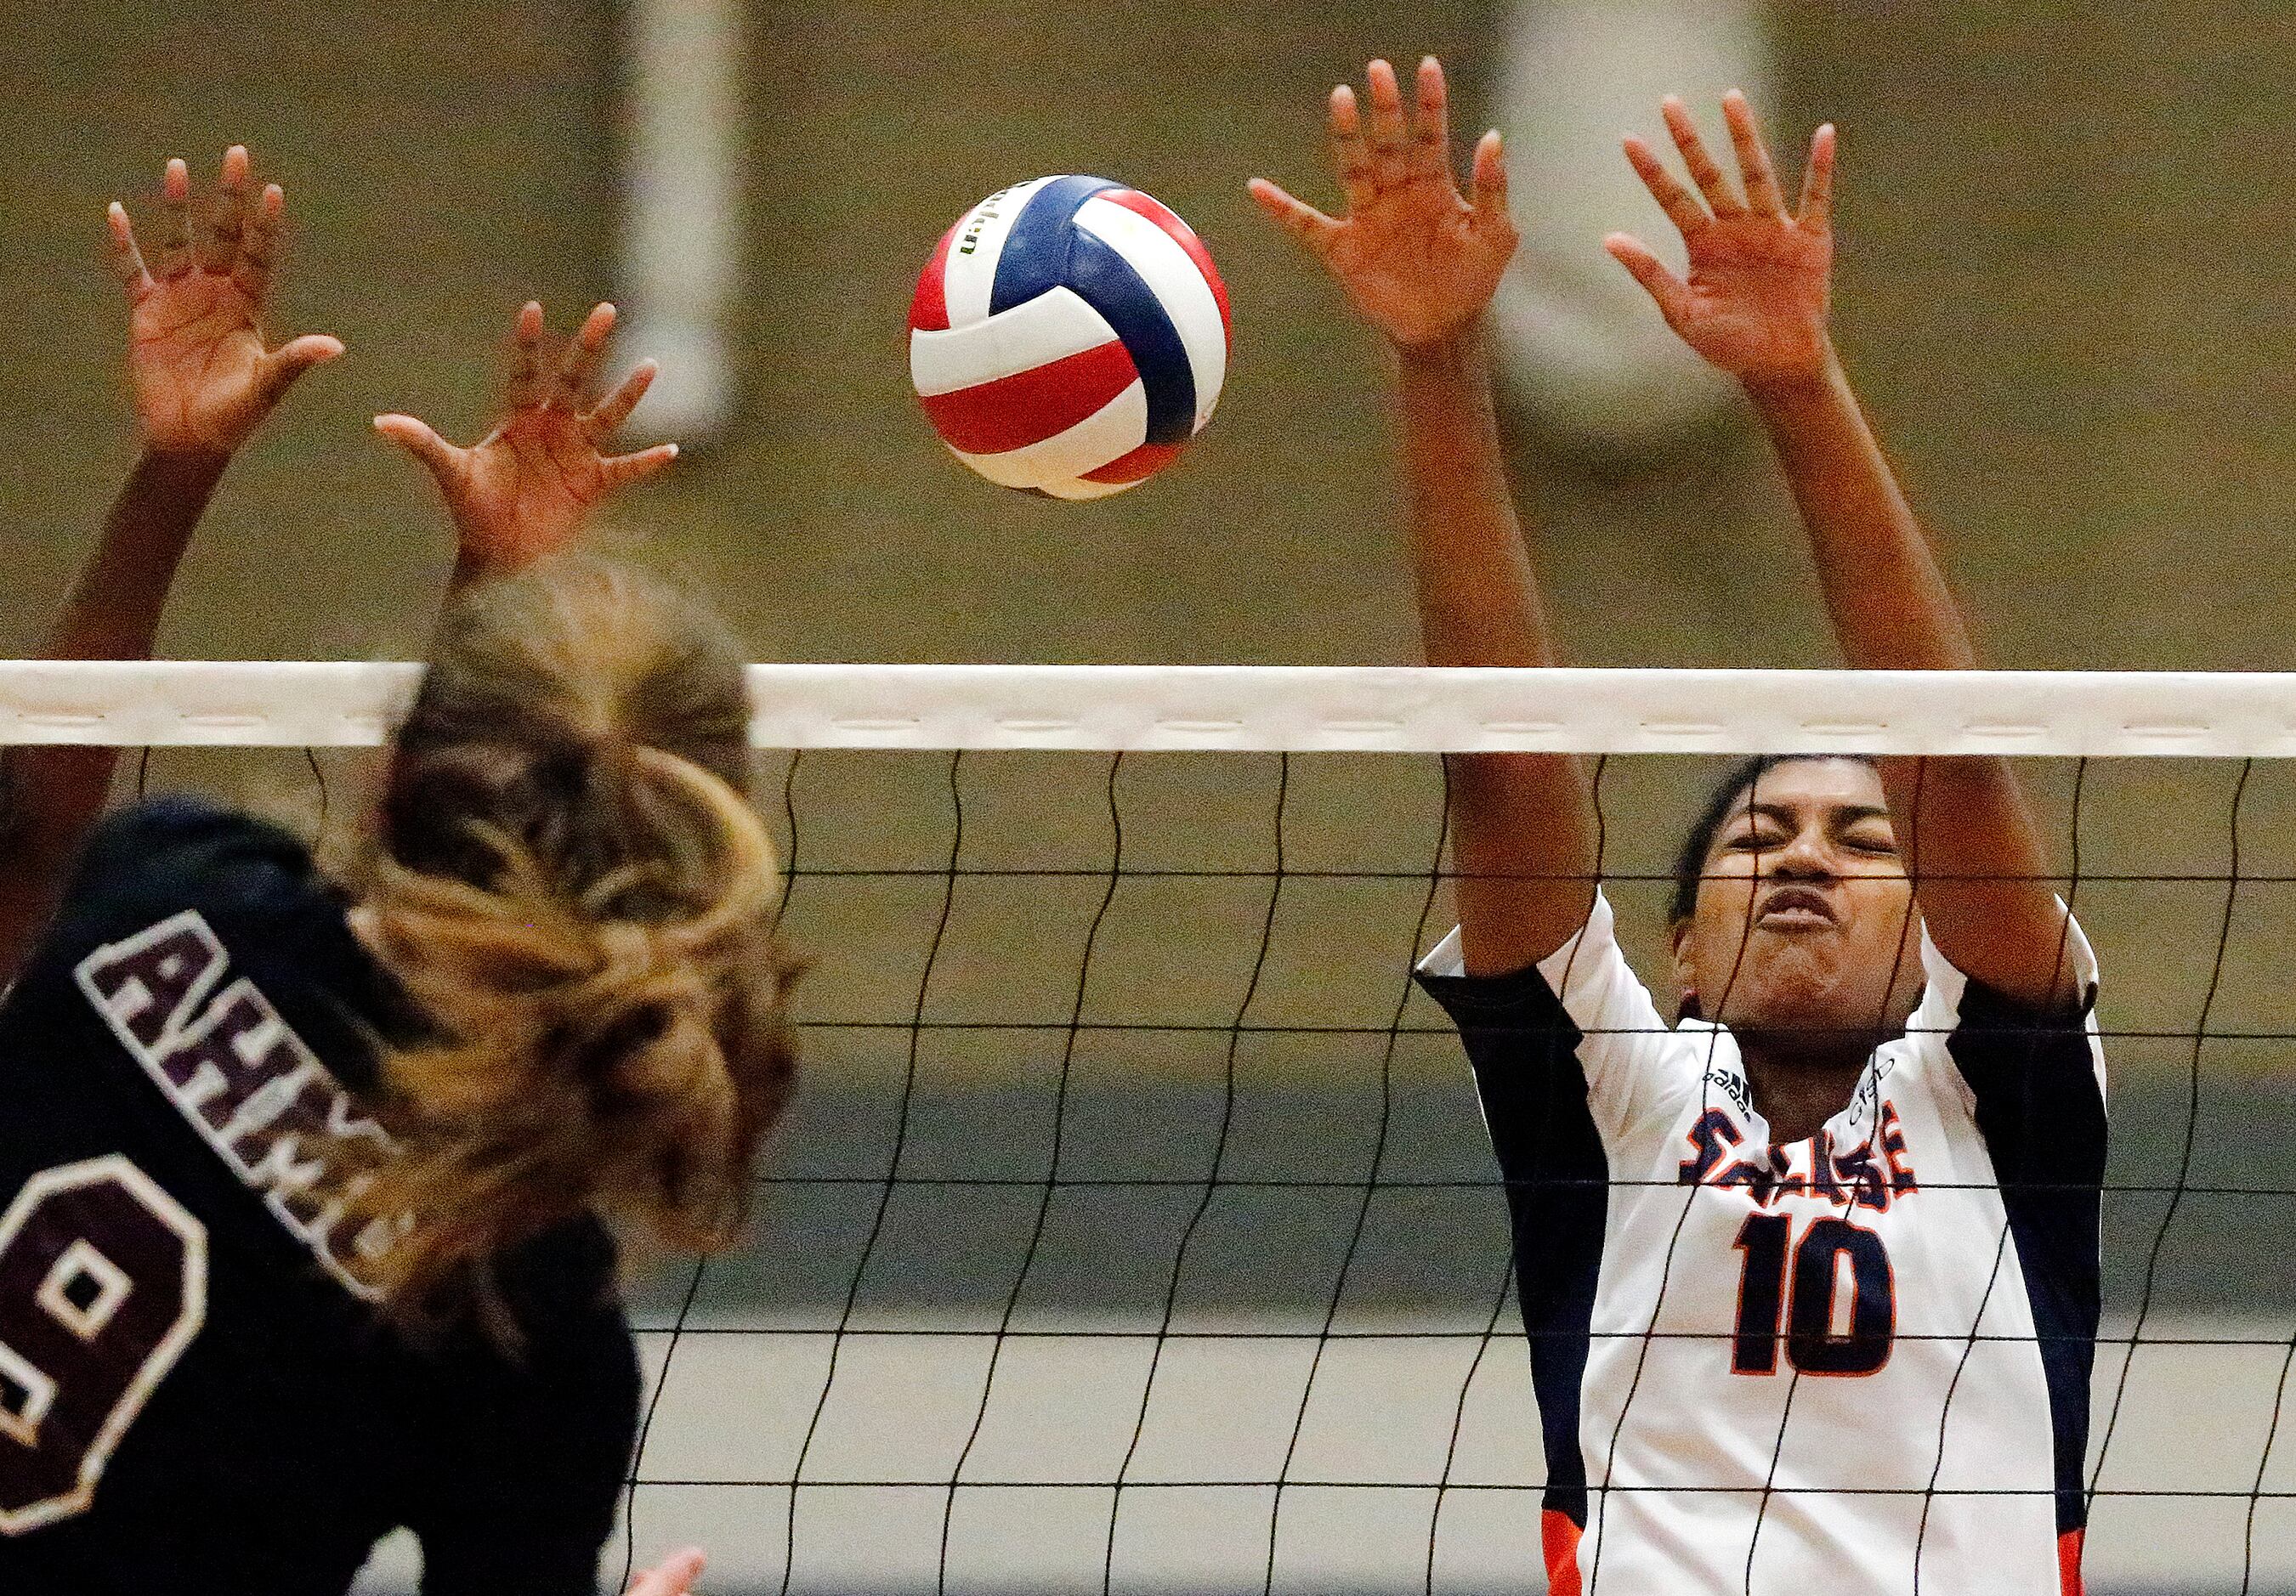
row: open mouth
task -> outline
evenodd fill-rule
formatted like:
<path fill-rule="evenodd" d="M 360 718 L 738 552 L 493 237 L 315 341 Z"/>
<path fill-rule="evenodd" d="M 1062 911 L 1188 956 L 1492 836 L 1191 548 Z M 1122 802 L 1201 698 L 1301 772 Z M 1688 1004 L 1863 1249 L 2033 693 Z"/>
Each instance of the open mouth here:
<path fill-rule="evenodd" d="M 1756 923 L 1760 929 L 1786 933 L 1831 929 L 1837 924 L 1836 917 L 1824 894 L 1806 887 L 1787 886 L 1774 889 L 1762 902 Z"/>

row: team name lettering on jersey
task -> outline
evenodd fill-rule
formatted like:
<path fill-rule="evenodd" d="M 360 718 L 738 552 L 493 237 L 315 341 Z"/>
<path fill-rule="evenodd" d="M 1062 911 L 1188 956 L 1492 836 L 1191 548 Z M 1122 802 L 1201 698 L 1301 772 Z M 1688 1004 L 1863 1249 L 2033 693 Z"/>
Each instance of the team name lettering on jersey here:
<path fill-rule="evenodd" d="M 1744 1187 L 1760 1207 L 1791 1197 L 1815 1196 L 1843 1207 L 1861 1207 L 1885 1213 L 1896 1199 L 1919 1191 L 1901 1117 L 1886 1098 L 1878 1104 L 1873 1133 L 1845 1150 L 1828 1130 L 1796 1145 L 1747 1149 L 1745 1133 L 1726 1109 L 1709 1108 L 1685 1134 L 1692 1153 L 1677 1166 L 1677 1183 Z"/>
<path fill-rule="evenodd" d="M 401 1228 L 381 1220 L 357 1220 L 350 1207 L 396 1145 L 379 1125 L 358 1111 L 351 1098 L 251 981 L 242 977 L 216 993 L 229 963 L 223 945 L 199 912 L 186 910 L 120 942 L 100 946 L 75 969 L 78 983 L 122 1044 L 221 1158 L 341 1284 L 362 1297 L 375 1297 L 353 1265 L 387 1251 Z"/>

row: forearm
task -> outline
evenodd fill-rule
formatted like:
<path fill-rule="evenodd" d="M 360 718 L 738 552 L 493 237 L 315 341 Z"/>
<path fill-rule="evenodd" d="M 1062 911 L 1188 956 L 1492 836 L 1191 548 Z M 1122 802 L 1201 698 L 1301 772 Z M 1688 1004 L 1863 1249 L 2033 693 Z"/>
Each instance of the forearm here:
<path fill-rule="evenodd" d="M 1478 331 L 1398 354 L 1398 418 L 1412 561 L 1427 661 L 1435 666 L 1521 667 L 1553 665 L 1555 658 L 1505 470 L 1486 359 Z M 1480 975 L 1516 970 L 1553 952 L 1582 925 L 1592 899 L 1593 825 L 1585 780 L 1574 757 L 1546 754 L 1459 754 L 1449 757 L 1458 904 L 1468 970 Z"/>
<path fill-rule="evenodd" d="M 96 547 L 84 565 L 43 645 L 40 657 L 50 659 L 137 659 L 150 657 L 168 590 L 188 541 L 228 463 L 228 455 L 160 454 L 147 452 L 139 458 L 108 514 Z M 62 879 L 104 803 L 119 757 L 117 749 L 86 747 L 16 747 L 0 753 L 0 986 L 7 982 L 47 916 Z"/>
<path fill-rule="evenodd" d="M 1800 510 L 1839 647 L 1850 665 L 1858 668 L 1970 669 L 1980 663 L 1970 634 L 1933 552 L 1857 400 L 1838 359 L 1828 357 L 1823 375 L 1807 383 L 1748 387 Z M 2005 991 L 2037 1001 L 2064 996 L 2061 967 L 2063 916 L 2046 875 L 2046 854 L 2021 787 L 2005 759 L 1967 757 L 1880 761 L 1900 849 L 1933 937 L 1957 968 Z"/>
<path fill-rule="evenodd" d="M 150 657 L 160 617 L 180 559 L 230 460 L 226 454 L 160 454 L 147 451 L 140 455 L 108 513 L 97 546 L 85 563 L 44 646 L 41 658 L 54 659 L 137 659 Z"/>
<path fill-rule="evenodd" d="M 1523 667 L 1553 665 L 1555 659 L 1504 466 L 1486 355 L 1479 330 L 1456 340 L 1398 353 L 1398 422 L 1412 560 L 1426 660 L 1435 666 Z"/>
<path fill-rule="evenodd" d="M 1829 353 L 1823 372 L 1805 381 L 1748 385 L 1748 391 L 1775 449 L 1805 526 L 1834 633 L 1848 663 L 1857 668 L 1972 669 L 1978 662 L 1969 633 L 1928 541 L 1856 398 L 1841 363 Z"/>

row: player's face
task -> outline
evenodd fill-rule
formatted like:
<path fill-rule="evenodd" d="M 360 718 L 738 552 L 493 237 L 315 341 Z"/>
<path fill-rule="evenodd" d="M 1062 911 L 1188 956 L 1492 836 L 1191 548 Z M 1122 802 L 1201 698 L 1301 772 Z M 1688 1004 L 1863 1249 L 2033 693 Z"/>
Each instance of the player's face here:
<path fill-rule="evenodd" d="M 1901 1031 L 1922 987 L 1916 913 L 1876 770 L 1853 759 L 1797 760 L 1766 769 L 1734 806 L 1710 847 L 1693 917 L 1675 929 L 1675 973 L 1678 987 L 1704 1017 L 1784 1050 L 1831 1054 Z"/>

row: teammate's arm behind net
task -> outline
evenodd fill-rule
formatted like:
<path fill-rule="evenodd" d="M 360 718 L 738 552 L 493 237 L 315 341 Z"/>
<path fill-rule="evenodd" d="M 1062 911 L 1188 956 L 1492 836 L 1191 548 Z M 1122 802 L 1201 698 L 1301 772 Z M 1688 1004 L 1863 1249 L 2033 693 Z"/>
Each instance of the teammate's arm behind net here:
<path fill-rule="evenodd" d="M 166 163 L 160 248 L 147 260 L 125 208 L 115 201 L 107 215 L 112 264 L 127 303 L 127 366 L 141 449 L 40 651 L 44 659 L 146 659 L 182 554 L 229 464 L 299 375 L 344 352 L 332 336 L 308 335 L 269 348 L 260 328 L 283 231 L 284 195 L 276 184 L 254 190 L 247 150 L 228 150 L 203 227 L 193 228 L 192 181 L 182 160 Z M 70 866 L 105 801 L 119 756 L 111 748 L 14 748 L 0 751 L 0 990 L 5 989 L 43 926 Z"/>

